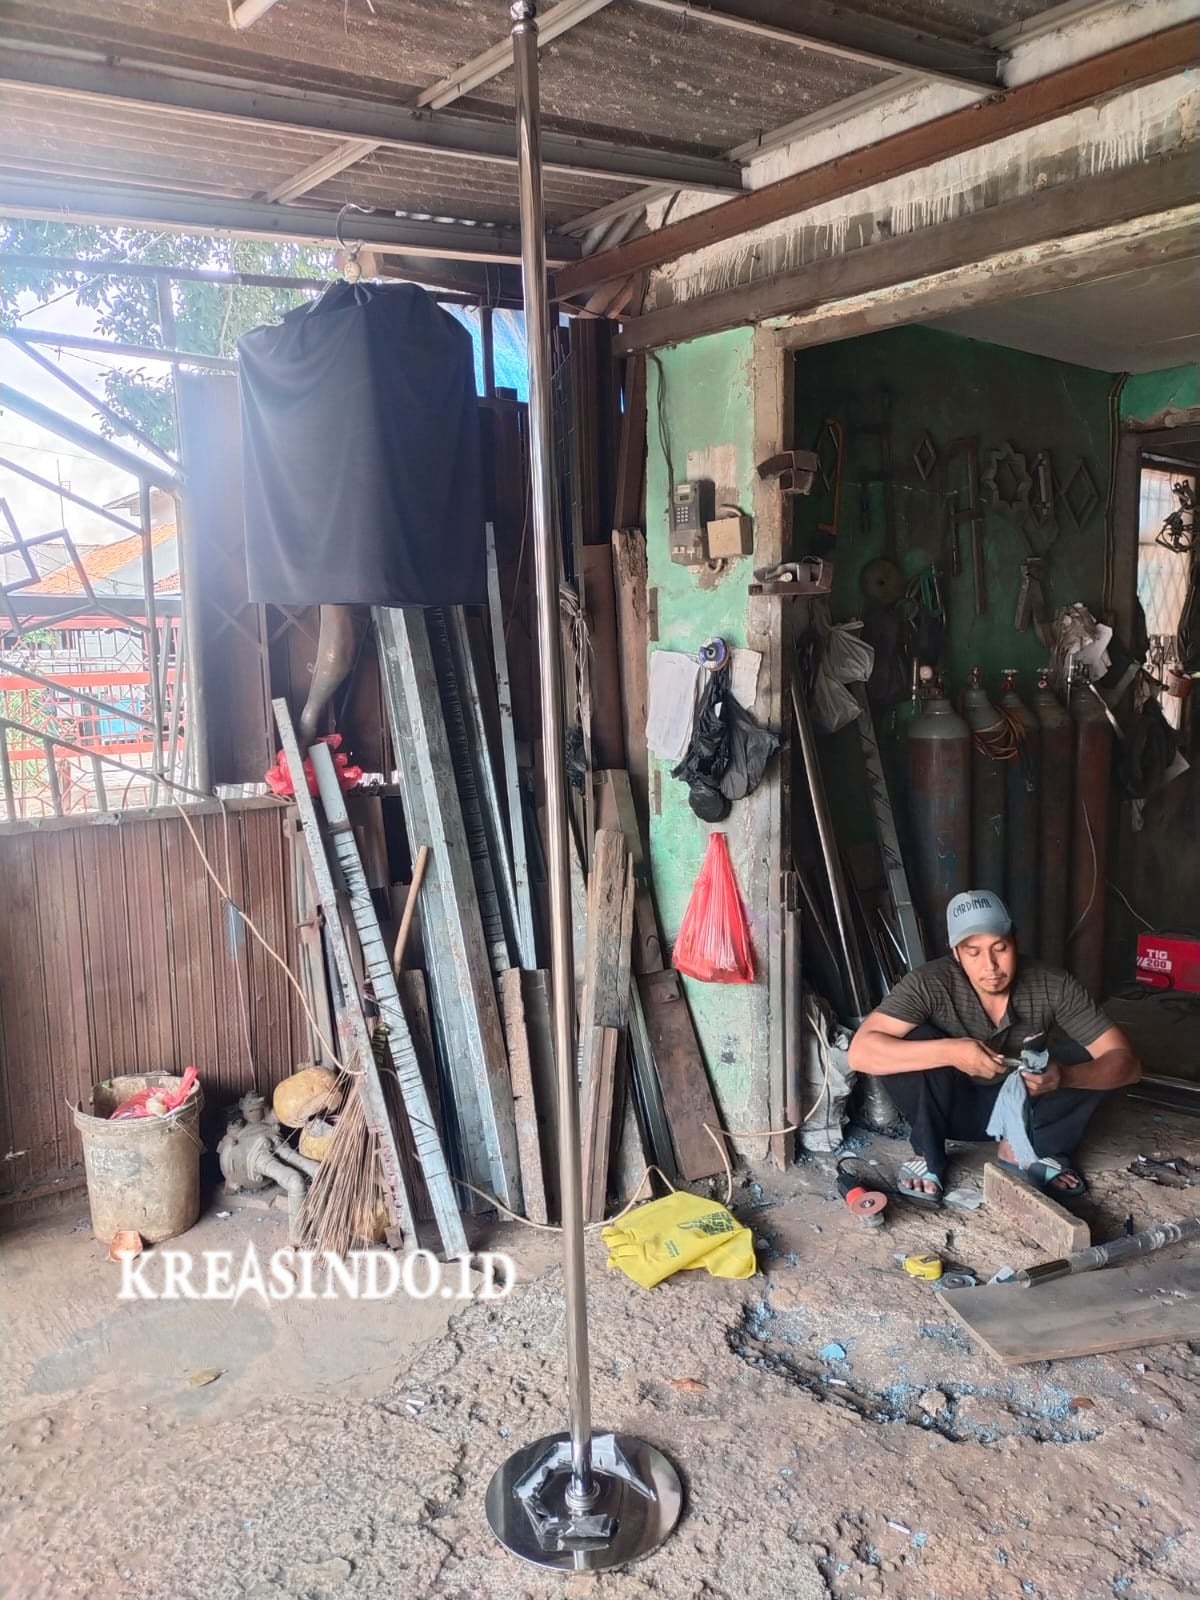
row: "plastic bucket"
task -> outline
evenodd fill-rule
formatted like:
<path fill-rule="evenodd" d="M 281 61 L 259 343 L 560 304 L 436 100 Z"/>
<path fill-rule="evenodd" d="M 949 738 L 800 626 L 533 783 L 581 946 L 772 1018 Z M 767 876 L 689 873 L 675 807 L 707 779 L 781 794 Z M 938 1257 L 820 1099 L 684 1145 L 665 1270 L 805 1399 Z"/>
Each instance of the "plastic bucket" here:
<path fill-rule="evenodd" d="M 198 1083 L 183 1105 L 165 1116 L 110 1121 L 112 1111 L 129 1096 L 148 1087 L 167 1086 L 177 1089 L 182 1079 L 164 1073 L 119 1076 L 97 1083 L 90 1092 L 91 1114 L 78 1105 L 72 1114 L 82 1141 L 93 1234 L 107 1244 L 119 1230 L 136 1230 L 146 1242 L 155 1243 L 176 1236 L 196 1224 L 200 1208 L 199 1160 L 202 1150 L 198 1122 L 204 1098 Z"/>

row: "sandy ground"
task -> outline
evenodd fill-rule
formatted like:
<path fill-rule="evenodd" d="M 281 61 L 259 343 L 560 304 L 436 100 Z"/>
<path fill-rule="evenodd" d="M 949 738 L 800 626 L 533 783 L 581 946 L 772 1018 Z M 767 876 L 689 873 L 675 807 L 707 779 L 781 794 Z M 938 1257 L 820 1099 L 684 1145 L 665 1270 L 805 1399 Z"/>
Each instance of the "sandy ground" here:
<path fill-rule="evenodd" d="M 551 1239 L 510 1227 L 492 1237 L 520 1260 L 519 1287 L 501 1303 L 274 1304 L 116 1303 L 115 1275 L 80 1214 L 31 1227 L 0 1242 L 5 1334 L 4 1530 L 0 1593 L 15 1600 L 536 1600 L 815 1600 L 887 1595 L 898 1600 L 1159 1599 L 1200 1593 L 1199 1344 L 1170 1344 L 1116 1355 L 1004 1370 L 967 1338 L 930 1287 L 905 1277 L 894 1252 L 941 1248 L 983 1274 L 1037 1255 L 988 1211 L 929 1214 L 894 1206 L 885 1229 L 863 1232 L 838 1202 L 828 1158 L 739 1183 L 733 1207 L 755 1230 L 762 1273 L 740 1284 L 688 1273 L 648 1293 L 606 1269 L 600 1240 L 589 1241 L 596 1425 L 638 1433 L 670 1454 L 686 1480 L 687 1510 L 676 1535 L 644 1564 L 598 1579 L 544 1574 L 509 1557 L 492 1542 L 481 1509 L 489 1475 L 513 1448 L 563 1425 L 564 1387 L 562 1286 Z M 1196 1209 L 1200 1192 L 1160 1189 L 1123 1172 L 1136 1152 L 1168 1149 L 1200 1163 L 1200 1123 L 1143 1108 L 1113 1106 L 1087 1152 L 1096 1237 Z M 243 1207 L 224 1219 L 209 1212 L 186 1242 L 197 1248 L 283 1245 L 279 1214 Z M 970 1151 L 953 1176 L 976 1183 L 983 1152 Z M 893 1161 L 897 1148 L 881 1141 L 867 1153 Z"/>

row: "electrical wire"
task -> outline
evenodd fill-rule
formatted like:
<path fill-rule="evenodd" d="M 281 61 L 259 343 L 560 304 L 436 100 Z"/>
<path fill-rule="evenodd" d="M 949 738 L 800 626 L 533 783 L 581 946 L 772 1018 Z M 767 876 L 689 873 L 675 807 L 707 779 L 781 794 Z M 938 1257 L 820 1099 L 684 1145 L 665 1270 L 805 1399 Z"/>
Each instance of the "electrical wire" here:
<path fill-rule="evenodd" d="M 1111 880 L 1107 885 L 1107 889 L 1121 900 L 1135 919 L 1147 930 L 1155 931 L 1154 924 L 1147 920 L 1132 904 L 1127 897 Z"/>
<path fill-rule="evenodd" d="M 1075 938 L 1087 920 L 1095 900 L 1098 885 L 1099 867 L 1098 857 L 1094 834 L 1091 826 L 1089 810 L 1085 801 L 1083 808 L 1083 815 L 1090 845 L 1092 860 L 1092 883 L 1088 901 L 1078 920 L 1067 936 L 1068 943 Z"/>
<path fill-rule="evenodd" d="M 225 900 L 232 905 L 248 929 L 269 957 L 279 966 L 299 997 L 301 1005 L 315 1034 L 329 1058 L 339 1070 L 349 1077 L 362 1076 L 362 1069 L 346 1067 L 324 1033 L 301 986 L 286 960 L 262 933 L 247 912 L 238 905 L 227 884 L 223 883 L 213 866 L 183 806 L 176 800 L 175 805 L 183 820 L 207 874 Z M 224 801 L 219 801 L 223 812 L 226 810 Z"/>

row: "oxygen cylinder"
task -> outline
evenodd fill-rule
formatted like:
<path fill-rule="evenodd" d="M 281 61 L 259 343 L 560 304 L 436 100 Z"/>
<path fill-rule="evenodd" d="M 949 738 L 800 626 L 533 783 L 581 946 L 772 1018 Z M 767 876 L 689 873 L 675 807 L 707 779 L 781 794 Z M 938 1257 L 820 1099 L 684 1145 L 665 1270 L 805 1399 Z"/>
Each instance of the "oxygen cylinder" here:
<path fill-rule="evenodd" d="M 1030 953 L 1039 952 L 1040 877 L 1040 726 L 1034 713 L 1023 703 L 1017 692 L 1017 669 L 1006 669 L 1002 674 L 999 707 L 1020 732 L 1016 758 L 1006 761 L 1006 854 L 1005 897 L 1023 948 Z"/>
<path fill-rule="evenodd" d="M 970 887 L 986 889 L 1003 896 L 1005 881 L 1005 818 L 1006 764 L 1001 753 L 1010 738 L 1006 723 L 988 697 L 982 683 L 982 670 L 978 666 L 972 669 L 963 699 L 963 714 L 971 733 L 971 849 Z"/>
<path fill-rule="evenodd" d="M 1069 705 L 1075 731 L 1075 778 L 1072 822 L 1073 836 L 1070 911 L 1067 951 L 1070 970 L 1094 998 L 1100 998 L 1103 985 L 1107 849 L 1112 753 L 1112 734 L 1105 710 L 1086 677 L 1072 683 Z"/>
<path fill-rule="evenodd" d="M 969 884 L 971 833 L 970 793 L 971 743 L 969 728 L 938 687 L 925 702 L 920 714 L 909 724 L 907 740 L 908 789 L 910 830 L 915 860 L 915 881 L 924 922 L 927 950 L 946 953 L 945 910 L 949 900 Z"/>
<path fill-rule="evenodd" d="M 1065 964 L 1069 898 L 1063 887 L 1069 880 L 1075 732 L 1072 717 L 1051 688 L 1049 669 L 1040 671 L 1033 706 L 1040 728 L 1040 853 L 1041 857 L 1039 954 L 1045 963 L 1060 968 Z"/>

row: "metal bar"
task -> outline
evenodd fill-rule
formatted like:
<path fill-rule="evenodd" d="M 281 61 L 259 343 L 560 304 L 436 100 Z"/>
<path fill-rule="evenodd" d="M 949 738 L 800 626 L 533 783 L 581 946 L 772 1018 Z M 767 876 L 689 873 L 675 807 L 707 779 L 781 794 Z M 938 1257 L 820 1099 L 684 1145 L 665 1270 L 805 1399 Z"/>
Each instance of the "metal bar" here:
<path fill-rule="evenodd" d="M 503 611 L 493 525 L 489 522 L 486 527 L 488 578 L 488 599 L 507 797 L 510 842 L 515 894 L 517 939 L 519 965 L 528 970 L 536 969 L 536 946 L 524 811 L 517 755 Z"/>
<path fill-rule="evenodd" d="M 0 39 L 0 81 L 66 96 L 180 111 L 229 123 L 327 135 L 345 140 L 360 139 L 403 151 L 427 150 L 458 158 L 517 165 L 516 130 L 507 122 L 459 113 L 439 114 L 386 103 L 165 66 L 161 63 L 122 58 L 119 66 L 95 51 L 38 46 L 8 36 Z M 728 192 L 742 189 L 741 170 L 726 160 L 549 131 L 544 138 L 544 166 L 549 170 Z M 258 209 L 276 217 L 276 228 L 285 228 L 295 211 L 262 203 Z M 420 235 L 420 228 L 389 218 L 395 243 L 406 226 L 414 238 Z M 212 195 L 210 213 L 236 209 L 232 200 Z M 361 217 L 346 226 L 346 237 L 353 241 L 364 221 Z M 49 195 L 59 186 L 39 181 L 35 186 Z M 325 213 L 332 231 L 336 212 Z"/>
<path fill-rule="evenodd" d="M 521 1201 L 514 1111 L 503 1038 L 460 801 L 424 614 L 417 608 L 375 608 L 374 615 L 407 821 L 415 837 L 430 842 L 434 860 L 427 876 L 423 915 L 434 901 L 440 908 L 440 938 L 428 961 L 437 1009 L 448 1014 L 458 1031 L 457 1054 L 450 1057 L 462 1101 L 478 1106 L 478 1135 L 484 1148 L 473 1157 L 476 1171 L 482 1159 L 490 1191 L 516 1211 Z"/>
<path fill-rule="evenodd" d="M 418 221 L 383 213 L 352 212 L 339 224 L 339 212 L 327 208 L 273 205 L 260 201 L 173 190 L 85 183 L 67 179 L 54 182 L 5 174 L 0 177 L 0 215 L 150 227 L 164 230 L 340 244 L 359 243 L 381 250 L 396 249 L 416 255 L 511 263 L 518 258 L 518 241 L 514 229 L 485 223 Z M 578 242 L 555 235 L 551 255 L 559 263 L 579 255 Z M 210 366 L 222 358 L 200 357 L 194 364 Z M 145 355 L 163 359 L 164 353 L 147 350 Z"/>
<path fill-rule="evenodd" d="M 853 150 L 561 269 L 555 276 L 555 295 L 560 299 L 584 294 L 604 284 L 668 262 L 706 245 L 715 244 L 949 158 L 979 148 L 1088 107 L 1115 94 L 1189 70 L 1196 64 L 1195 25 L 1188 23 L 1137 39 L 987 100 L 915 126 L 866 147 Z"/>
<path fill-rule="evenodd" d="M 147 778 L 146 769 L 133 767 L 98 750 L 80 745 L 56 735 L 51 742 L 61 748 L 91 760 L 95 756 L 107 765 L 141 779 Z M 0 717 L 0 728 L 16 730 L 36 742 L 45 742 L 44 731 L 32 728 L 14 719 Z M 211 800 L 211 795 L 178 782 L 169 782 L 168 787 L 202 801 Z"/>
<path fill-rule="evenodd" d="M 293 176 L 268 191 L 266 198 L 272 204 L 286 203 L 295 200 L 354 165 L 380 147 L 375 140 L 352 140 L 341 143 L 337 148 L 311 163 Z"/>
<path fill-rule="evenodd" d="M 467 696 L 450 636 L 447 610 L 432 608 L 424 610 L 425 635 L 428 639 L 435 692 L 442 710 L 450 768 L 448 780 L 457 796 L 483 936 L 493 973 L 496 978 L 513 964 L 511 907 L 504 905 L 497 883 L 497 827 L 487 825 L 477 760 L 466 704 Z"/>
<path fill-rule="evenodd" d="M 84 350 L 177 366 L 192 365 L 202 369 L 235 372 L 238 364 L 233 358 L 194 354 L 167 348 L 131 345 L 105 339 L 39 329 L 10 329 L 5 329 L 5 336 L 20 346 L 47 345 L 55 348 Z"/>
<path fill-rule="evenodd" d="M 795 723 L 811 799 L 821 851 L 829 886 L 838 942 L 841 952 L 848 995 L 857 1018 L 865 1016 L 868 1010 L 866 980 L 852 925 L 850 905 L 838 847 L 826 799 L 823 780 L 807 707 L 792 681 L 791 696 Z"/>
<path fill-rule="evenodd" d="M 119 469 L 127 472 L 139 480 L 173 492 L 180 482 L 177 472 L 168 470 L 156 463 L 136 456 L 78 423 L 6 384 L 0 382 L 0 409 L 10 409 L 86 450 Z"/>
<path fill-rule="evenodd" d="M 139 511 L 141 522 L 141 553 L 145 608 L 145 633 L 151 709 L 155 746 L 154 770 L 161 774 L 163 767 L 163 716 L 162 687 L 159 680 L 159 651 L 153 559 L 154 555 L 150 487 L 144 480 L 139 487 Z M 157 805 L 159 798 L 156 786 L 152 791 L 152 803 Z"/>
<path fill-rule="evenodd" d="M 490 305 L 482 305 L 479 312 L 480 320 L 482 365 L 483 371 L 484 394 L 485 398 L 494 398 L 496 394 L 494 348 L 494 308 Z"/>
<path fill-rule="evenodd" d="M 558 1097 L 559 1166 L 571 1459 L 570 1505 L 586 1506 L 596 1494 L 591 1459 L 591 1415 L 579 1091 L 575 1062 L 575 1000 L 564 720 L 563 669 L 558 600 L 561 558 L 555 530 L 551 359 L 543 194 L 536 9 L 529 0 L 512 4 L 523 282 L 526 313 L 535 606 L 546 817 L 554 1044 Z"/>
<path fill-rule="evenodd" d="M 925 962 L 926 956 L 897 833 L 893 805 L 882 763 L 875 727 L 864 685 L 857 684 L 849 687 L 860 708 L 857 724 L 874 815 L 880 851 L 899 930 L 907 969 L 911 971 Z"/>
<path fill-rule="evenodd" d="M 322 279 L 251 273 L 215 268 L 165 266 L 147 262 L 91 261 L 86 259 L 6 251 L 4 257 L 6 268 L 22 270 L 42 270 L 59 275 L 76 273 L 91 278 L 115 277 L 148 278 L 164 277 L 169 281 L 192 281 L 234 286 L 322 291 L 338 280 L 333 276 Z"/>
<path fill-rule="evenodd" d="M 437 110 L 468 94 L 471 90 L 509 70 L 513 64 L 513 42 L 511 36 L 506 37 L 421 93 L 416 101 L 419 106 Z M 564 0 L 551 8 L 538 22 L 538 48 L 579 24 L 609 4 L 611 0 Z"/>
<path fill-rule="evenodd" d="M 17 811 L 11 769 L 8 752 L 8 726 L 0 724 L 0 791 L 3 795 L 7 821 L 17 821 Z"/>
<path fill-rule="evenodd" d="M 43 354 L 36 346 L 41 341 L 36 338 L 22 337 L 20 331 L 0 327 L 0 336 L 7 338 L 42 369 L 52 375 L 73 393 L 106 418 L 114 429 L 133 439 L 156 456 L 169 468 L 174 469 L 176 464 L 172 457 L 124 416 L 62 369 L 59 365 Z"/>
<path fill-rule="evenodd" d="M 0 672 L 27 679 L 43 687 L 55 691 L 68 693 L 73 700 L 77 700 L 105 712 L 119 715 L 120 719 L 150 730 L 154 726 L 149 719 L 141 717 L 129 710 L 75 688 L 51 677 L 45 676 L 11 662 L 0 656 Z"/>
<path fill-rule="evenodd" d="M 369 1128 L 375 1134 L 385 1202 L 396 1245 L 404 1235 L 416 1242 L 412 1208 L 396 1140 L 359 995 L 358 983 L 316 811 L 303 770 L 303 763 L 286 700 L 278 697 L 271 704 L 294 787 L 295 801 L 311 862 L 316 895 L 324 913 L 326 942 L 332 953 L 344 1000 L 342 1022 L 356 1058 L 347 1067 L 358 1075 L 363 1108 Z"/>
<path fill-rule="evenodd" d="M 98 811 L 107 812 L 109 808 L 103 774 L 103 764 L 97 757 L 93 756 L 92 763 L 93 779 Z"/>
<path fill-rule="evenodd" d="M 887 72 L 911 72 L 921 77 L 973 88 L 997 86 L 1001 55 L 988 47 L 964 43 L 871 17 L 858 17 L 843 7 L 792 0 L 788 8 L 796 22 L 781 26 L 708 5 L 691 4 L 688 0 L 636 0 L 637 4 L 712 26 L 811 52 L 818 52 Z"/>
<path fill-rule="evenodd" d="M 480 85 L 500 75 L 511 67 L 512 51 L 511 41 L 507 38 L 418 95 L 417 106 L 435 111 L 452 103 Z M 345 142 L 269 192 L 266 198 L 272 202 L 291 201 L 316 188 L 323 182 L 354 165 L 380 147 L 376 140 L 351 140 Z M 542 43 L 565 32 L 612 1 L 608 0 L 565 0 L 542 21 Z"/>
<path fill-rule="evenodd" d="M 329 746 L 318 742 L 309 753 L 330 832 L 333 851 L 340 865 L 361 947 L 364 966 L 387 1036 L 388 1048 L 409 1121 L 413 1141 L 446 1256 L 466 1255 L 469 1249 L 446 1160 L 421 1069 L 397 989 L 390 956 L 379 923 Z"/>
<path fill-rule="evenodd" d="M 453 607 L 444 612 L 463 713 L 468 755 L 480 804 L 480 813 L 506 934 L 506 944 L 510 946 L 509 965 L 517 955 L 516 965 L 524 965 L 518 954 L 520 915 L 513 864 L 505 823 L 505 808 L 501 799 L 484 719 L 470 637 L 462 607 Z"/>
<path fill-rule="evenodd" d="M 54 749 L 55 741 L 52 737 L 43 736 L 41 741 L 44 749 L 48 784 L 55 816 L 64 815 L 63 809 L 61 788 L 55 762 Z"/>
<path fill-rule="evenodd" d="M 89 500 L 13 461 L 9 458 L 0 455 L 0 467 L 13 472 L 53 493 L 102 517 L 131 534 L 139 531 L 138 525 Z"/>

